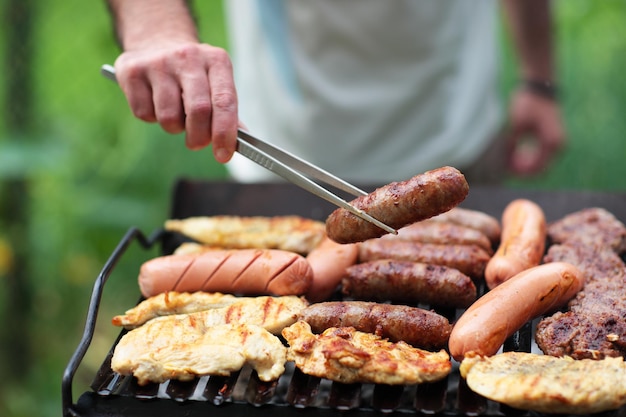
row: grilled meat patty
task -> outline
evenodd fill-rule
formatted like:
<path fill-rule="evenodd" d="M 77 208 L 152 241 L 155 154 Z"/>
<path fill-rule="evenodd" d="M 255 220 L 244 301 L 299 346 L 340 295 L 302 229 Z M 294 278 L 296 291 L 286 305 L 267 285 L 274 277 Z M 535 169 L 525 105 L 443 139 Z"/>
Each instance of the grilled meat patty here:
<path fill-rule="evenodd" d="M 540 321 L 537 327 L 536 340 L 539 347 L 546 354 L 554 356 L 570 356 L 576 359 L 592 358 L 597 359 L 608 357 L 626 357 L 626 286 L 626 266 L 617 253 L 624 250 L 623 241 L 626 229 L 612 214 L 602 209 L 586 209 L 566 216 L 549 227 L 549 234 L 552 240 L 563 242 L 549 248 L 544 261 L 563 261 L 573 264 L 584 272 L 586 280 L 584 288 L 569 302 L 569 311 L 557 313 Z"/>
<path fill-rule="evenodd" d="M 595 207 L 581 210 L 566 216 L 559 220 L 549 225 L 547 232 L 549 238 L 553 243 L 576 242 L 589 246 L 598 245 L 604 247 L 609 247 L 619 254 L 626 252 L 626 226 L 611 213 L 605 209 Z"/>
<path fill-rule="evenodd" d="M 569 311 L 564 313 L 560 312 L 543 320 L 538 324 L 536 336 L 537 344 L 545 354 L 553 356 L 569 356 L 575 359 L 602 359 L 608 357 L 626 357 L 626 325 L 623 321 L 623 314 L 601 313 L 581 314 L 573 311 Z"/>

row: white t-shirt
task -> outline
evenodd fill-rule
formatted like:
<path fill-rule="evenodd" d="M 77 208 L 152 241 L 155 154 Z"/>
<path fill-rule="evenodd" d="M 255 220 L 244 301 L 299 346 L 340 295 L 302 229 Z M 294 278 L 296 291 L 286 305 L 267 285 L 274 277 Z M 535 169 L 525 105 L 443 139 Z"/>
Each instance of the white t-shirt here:
<path fill-rule="evenodd" d="M 472 163 L 487 147 L 499 128 L 502 117 L 497 88 L 497 49 L 496 26 L 497 1 L 489 0 L 228 0 L 226 4 L 232 57 L 239 100 L 240 118 L 250 132 L 349 181 L 384 183 L 406 179 L 432 168 L 450 164 L 460 169 Z M 280 178 L 236 154 L 227 166 L 234 179 L 244 182 L 271 181 Z"/>

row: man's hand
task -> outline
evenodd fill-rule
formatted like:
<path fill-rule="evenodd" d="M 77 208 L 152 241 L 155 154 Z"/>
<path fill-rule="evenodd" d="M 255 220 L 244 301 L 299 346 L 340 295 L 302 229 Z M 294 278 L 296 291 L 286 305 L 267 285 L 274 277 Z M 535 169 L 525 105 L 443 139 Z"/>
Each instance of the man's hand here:
<path fill-rule="evenodd" d="M 131 49 L 119 56 L 115 63 L 116 77 L 119 85 L 126 96 L 131 110 L 136 117 L 147 122 L 158 122 L 165 131 L 174 134 L 186 131 L 186 146 L 191 149 L 199 149 L 212 144 L 215 159 L 222 164 L 228 162 L 235 151 L 238 122 L 237 96 L 233 78 L 232 63 L 226 51 L 220 48 L 200 43 L 199 42 L 174 42 L 153 48 Z"/>
<path fill-rule="evenodd" d="M 519 89 L 514 94 L 511 100 L 509 112 L 509 127 L 507 148 L 508 164 L 510 170 L 515 174 L 523 177 L 541 173 L 551 162 L 556 154 L 565 146 L 566 140 L 565 134 L 558 105 L 555 101 L 524 89 Z"/>

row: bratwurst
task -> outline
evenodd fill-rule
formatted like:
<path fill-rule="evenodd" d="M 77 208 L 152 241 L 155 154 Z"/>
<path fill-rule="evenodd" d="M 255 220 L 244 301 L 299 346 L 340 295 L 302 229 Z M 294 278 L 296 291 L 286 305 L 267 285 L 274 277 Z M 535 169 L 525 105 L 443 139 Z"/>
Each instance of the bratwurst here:
<path fill-rule="evenodd" d="M 451 223 L 471 228 L 479 231 L 488 237 L 493 246 L 500 241 L 502 232 L 500 223 L 498 219 L 481 211 L 458 207 L 455 208 L 434 217 L 430 220 L 447 223 Z"/>
<path fill-rule="evenodd" d="M 452 326 L 446 318 L 432 311 L 403 305 L 381 304 L 373 302 L 355 301 L 337 301 L 312 304 L 301 311 L 299 318 L 307 322 L 314 333 L 321 333 L 325 330 L 332 327 L 352 327 L 359 331 L 376 334 L 393 342 L 403 341 L 419 348 L 426 349 L 441 349 L 447 344 Z"/>
<path fill-rule="evenodd" d="M 342 283 L 342 291 L 344 295 L 360 300 L 387 301 L 402 303 L 425 303 L 441 307 L 466 308 L 476 300 L 477 292 L 475 285 L 468 276 L 453 268 L 437 265 L 406 261 L 378 260 L 354 265 L 347 268 Z"/>
<path fill-rule="evenodd" d="M 461 172 L 451 167 L 444 167 L 429 171 L 405 181 L 391 183 L 377 189 L 367 195 L 359 197 L 351 201 L 352 205 L 395 229 L 432 217 L 447 211 L 461 203 L 466 197 L 469 191 L 469 185 Z M 331 213 L 326 221 L 326 230 L 328 237 L 339 243 L 352 243 L 359 242 L 384 235 L 385 231 L 377 226 L 359 218 L 345 209 L 341 208 Z"/>
<path fill-rule="evenodd" d="M 397 235 L 389 234 L 382 236 L 381 239 L 395 239 L 413 241 L 424 243 L 449 244 L 463 244 L 476 245 L 482 248 L 489 253 L 493 254 L 493 248 L 490 240 L 485 234 L 478 230 L 457 224 L 429 219 L 411 224 L 399 229 Z"/>
<path fill-rule="evenodd" d="M 436 244 L 378 238 L 359 243 L 359 262 L 365 262 L 375 260 L 388 259 L 418 262 L 437 265 L 442 265 L 457 269 L 463 273 L 475 279 L 481 279 L 490 256 L 485 250 L 475 245 L 464 245 Z"/>

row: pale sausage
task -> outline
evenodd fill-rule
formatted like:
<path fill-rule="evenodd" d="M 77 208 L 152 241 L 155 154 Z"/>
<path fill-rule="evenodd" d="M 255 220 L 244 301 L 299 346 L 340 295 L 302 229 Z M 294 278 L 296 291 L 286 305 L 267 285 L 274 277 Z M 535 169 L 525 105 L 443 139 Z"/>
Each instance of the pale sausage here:
<path fill-rule="evenodd" d="M 358 247 L 354 244 L 339 244 L 333 241 L 328 238 L 324 238 L 320 244 L 310 252 L 306 259 L 309 263 L 313 271 L 313 279 L 310 287 L 304 296 L 311 302 L 316 302 L 327 300 L 335 292 L 341 281 L 347 268 L 355 264 L 358 256 Z"/>
<path fill-rule="evenodd" d="M 491 290 L 518 273 L 524 270 L 539 264 L 544 254 L 546 241 L 546 220 L 543 210 L 534 202 L 524 199 L 518 199 L 509 203 L 503 212 L 502 221 L 502 236 L 500 246 L 487 264 L 485 271 L 485 281 Z"/>
<path fill-rule="evenodd" d="M 484 356 L 495 355 L 506 339 L 518 330 L 527 322 L 543 314 L 554 311 L 568 302 L 584 285 L 584 275 L 579 269 L 570 264 L 562 262 L 553 262 L 528 269 L 518 274 L 481 297 L 464 312 L 454 325 L 449 341 L 449 350 L 452 357 L 458 361 L 462 360 L 465 355 L 471 352 Z"/>
<path fill-rule="evenodd" d="M 293 252 L 270 249 L 234 249 L 232 250 L 213 250 L 181 255 L 171 255 L 154 258 L 144 263 L 141 267 L 139 277 L 139 285 L 143 296 L 148 297 L 167 291 L 190 292 L 198 291 L 231 293 L 241 295 L 302 295 L 309 290 L 313 277 L 313 270 L 304 257 Z"/>

